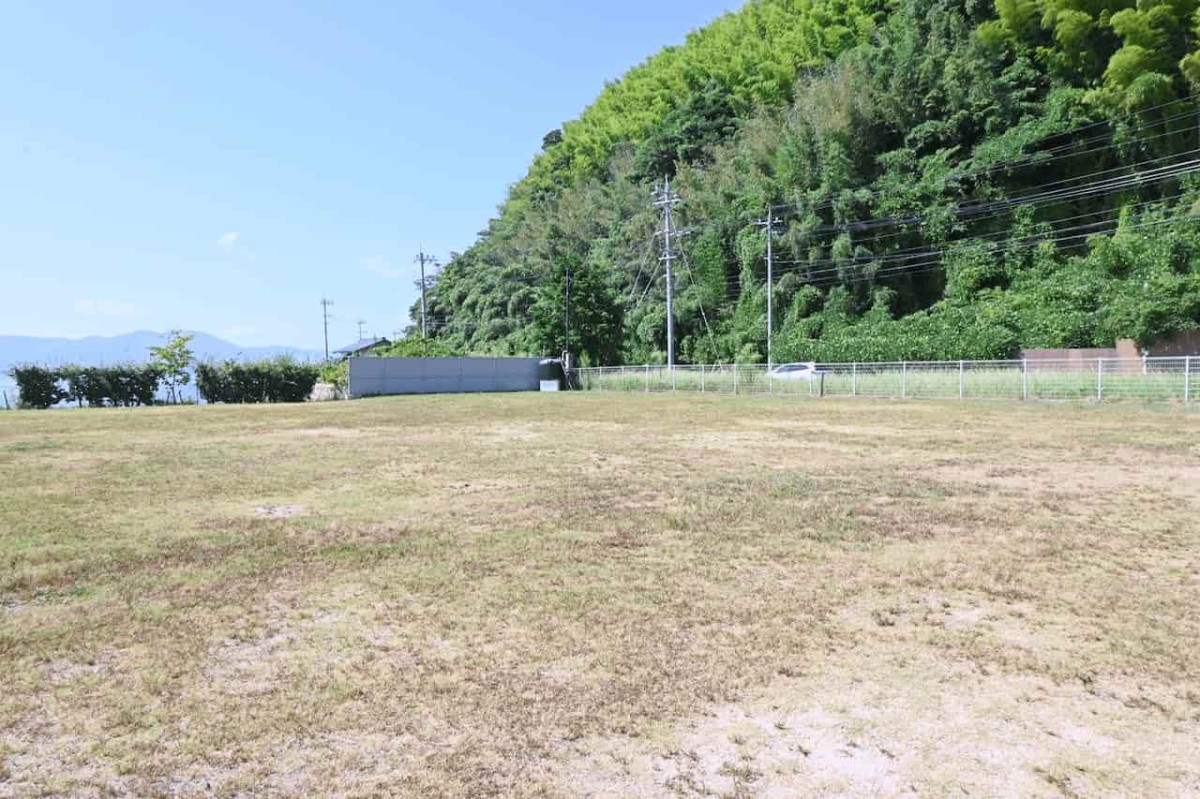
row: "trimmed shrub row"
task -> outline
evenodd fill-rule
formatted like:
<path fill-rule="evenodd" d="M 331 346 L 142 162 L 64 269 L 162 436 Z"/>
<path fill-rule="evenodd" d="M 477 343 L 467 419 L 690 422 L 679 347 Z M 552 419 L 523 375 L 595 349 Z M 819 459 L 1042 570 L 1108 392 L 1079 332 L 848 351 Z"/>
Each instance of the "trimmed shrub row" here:
<path fill-rule="evenodd" d="M 18 386 L 20 407 L 42 409 L 66 402 L 95 407 L 114 406 L 124 407 L 154 405 L 165 375 L 162 368 L 148 364 L 127 364 L 97 367 L 69 365 L 50 367 L 25 364 L 13 367 L 8 372 Z M 321 366 L 299 363 L 289 357 L 252 362 L 197 363 L 195 367 L 197 388 L 202 398 L 209 403 L 303 402 L 309 397 L 321 371 Z"/>
<path fill-rule="evenodd" d="M 215 403 L 303 402 L 309 397 L 320 374 L 320 365 L 300 363 L 290 358 L 283 357 L 253 362 L 226 361 L 218 363 L 200 363 L 196 365 L 197 389 L 206 402 Z"/>
<path fill-rule="evenodd" d="M 8 372 L 17 384 L 21 407 L 42 409 L 48 408 L 61 402 L 74 402 L 96 407 L 153 405 L 163 374 L 162 370 L 154 366 L 130 364 L 98 367 L 84 367 L 73 365 L 46 367 L 25 364 L 13 367 Z"/>

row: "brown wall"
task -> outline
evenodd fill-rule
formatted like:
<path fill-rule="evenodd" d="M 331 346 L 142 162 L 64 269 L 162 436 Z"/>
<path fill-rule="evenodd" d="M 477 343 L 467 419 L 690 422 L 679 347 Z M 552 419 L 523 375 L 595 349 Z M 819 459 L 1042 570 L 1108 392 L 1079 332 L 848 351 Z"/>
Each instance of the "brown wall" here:
<path fill-rule="evenodd" d="M 1020 357 L 1028 361 L 1028 369 L 1095 369 L 1095 359 L 1123 359 L 1121 370 L 1141 371 L 1140 365 L 1134 363 L 1132 359 L 1140 359 L 1143 353 L 1132 339 L 1122 339 L 1112 348 L 1085 348 L 1029 349 L 1021 351 Z M 1200 329 L 1193 329 L 1162 338 L 1147 347 L 1144 353 L 1146 357 L 1163 357 L 1200 356 Z"/>
<path fill-rule="evenodd" d="M 1032 370 L 1040 369 L 1096 369 L 1095 362 L 1097 358 L 1114 359 L 1139 359 L 1138 363 L 1128 362 L 1130 371 L 1141 372 L 1140 360 L 1141 354 L 1135 342 L 1129 339 L 1118 340 L 1114 348 L 1070 348 L 1048 349 L 1028 349 L 1021 352 L 1020 357 L 1028 362 L 1028 368 Z"/>

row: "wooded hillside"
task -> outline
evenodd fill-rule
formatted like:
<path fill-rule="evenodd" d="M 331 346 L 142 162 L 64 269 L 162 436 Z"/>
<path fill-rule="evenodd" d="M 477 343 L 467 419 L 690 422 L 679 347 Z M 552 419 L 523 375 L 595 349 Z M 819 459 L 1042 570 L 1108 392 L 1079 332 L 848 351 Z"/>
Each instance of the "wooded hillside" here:
<path fill-rule="evenodd" d="M 766 359 L 766 227 L 754 224 L 768 214 L 779 220 L 774 239 L 774 360 L 1005 358 L 1021 347 L 1108 346 L 1117 338 L 1149 339 L 1200 324 L 1200 227 L 1193 212 L 1200 193 L 1200 119 L 1194 94 L 1200 82 L 1197 0 L 996 0 L 758 0 L 690 35 L 684 45 L 664 50 L 606 88 L 580 118 L 547 135 L 542 152 L 476 242 L 447 265 L 430 294 L 431 330 L 453 351 L 552 354 L 567 346 L 593 364 L 664 360 L 666 331 L 660 212 L 652 204 L 651 189 L 668 176 L 682 197 L 674 295 L 678 362 L 759 361 Z"/>

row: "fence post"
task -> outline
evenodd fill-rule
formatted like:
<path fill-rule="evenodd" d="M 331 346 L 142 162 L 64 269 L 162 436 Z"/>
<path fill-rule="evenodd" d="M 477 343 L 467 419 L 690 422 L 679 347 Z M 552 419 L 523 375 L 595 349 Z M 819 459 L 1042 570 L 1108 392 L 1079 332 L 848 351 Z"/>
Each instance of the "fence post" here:
<path fill-rule="evenodd" d="M 705 366 L 701 365 L 700 377 L 701 393 L 704 393 L 705 389 Z"/>
<path fill-rule="evenodd" d="M 959 364 L 959 398 L 960 400 L 964 399 L 965 394 L 964 377 L 965 374 L 964 361 L 960 359 Z"/>
<path fill-rule="evenodd" d="M 1022 361 L 1022 400 L 1024 401 L 1028 399 L 1028 360 L 1023 358 Z"/>
<path fill-rule="evenodd" d="M 649 393 L 650 389 L 650 365 L 647 363 L 645 366 L 645 392 Z"/>
<path fill-rule="evenodd" d="M 733 364 L 733 391 L 736 396 L 738 392 L 738 370 L 736 360 Z"/>
<path fill-rule="evenodd" d="M 852 396 L 857 396 L 857 362 L 852 362 Z"/>
<path fill-rule="evenodd" d="M 1103 366 L 1104 358 L 1097 358 L 1097 401 L 1100 402 L 1103 398 Z"/>
<path fill-rule="evenodd" d="M 907 365 L 905 361 L 902 361 L 902 398 L 906 398 L 907 394 Z"/>
<path fill-rule="evenodd" d="M 1191 364 L 1192 356 L 1185 356 L 1184 375 L 1185 379 L 1184 388 L 1184 401 L 1185 405 L 1189 403 L 1190 399 L 1190 390 Z"/>

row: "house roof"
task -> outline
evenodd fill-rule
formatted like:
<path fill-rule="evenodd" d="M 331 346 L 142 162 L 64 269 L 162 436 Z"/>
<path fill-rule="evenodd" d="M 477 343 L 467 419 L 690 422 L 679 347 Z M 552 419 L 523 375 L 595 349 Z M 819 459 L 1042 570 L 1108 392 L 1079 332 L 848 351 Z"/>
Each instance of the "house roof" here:
<path fill-rule="evenodd" d="M 335 350 L 334 353 L 340 355 L 350 355 L 377 347 L 387 345 L 391 343 L 389 339 L 381 337 L 377 338 L 363 339 L 345 347 Z"/>

